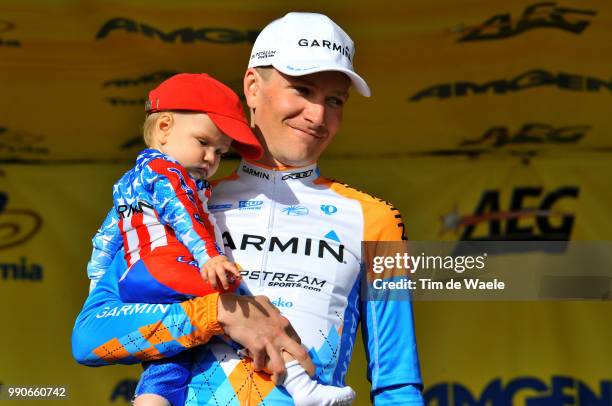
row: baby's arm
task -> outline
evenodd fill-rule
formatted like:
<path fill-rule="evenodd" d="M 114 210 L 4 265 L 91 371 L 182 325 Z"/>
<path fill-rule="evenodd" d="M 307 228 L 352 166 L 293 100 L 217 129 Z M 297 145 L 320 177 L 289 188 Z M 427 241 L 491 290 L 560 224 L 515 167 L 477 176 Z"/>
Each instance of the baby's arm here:
<path fill-rule="evenodd" d="M 200 265 L 212 258 L 221 255 L 222 251 L 215 241 L 214 227 L 207 214 L 201 209 L 202 203 L 198 195 L 196 184 L 183 167 L 177 164 L 161 159 L 153 159 L 141 173 L 143 183 L 152 195 L 154 207 L 159 214 L 162 221 L 173 229 L 179 241 L 186 246 Z"/>
<path fill-rule="evenodd" d="M 118 225 L 119 219 L 114 206 L 108 213 L 104 221 L 92 240 L 93 249 L 90 261 L 87 266 L 87 270 L 88 276 L 91 281 L 90 286 L 90 291 L 94 289 L 100 279 L 106 272 L 110 266 L 116 253 L 121 249 L 123 242 L 121 234 Z"/>
<path fill-rule="evenodd" d="M 201 275 L 204 280 L 210 284 L 213 289 L 219 290 L 219 285 L 217 281 L 220 280 L 223 290 L 228 290 L 230 286 L 235 284 L 235 282 L 241 278 L 238 264 L 230 262 L 228 258 L 223 255 L 218 256 L 210 259 L 201 266 Z"/>

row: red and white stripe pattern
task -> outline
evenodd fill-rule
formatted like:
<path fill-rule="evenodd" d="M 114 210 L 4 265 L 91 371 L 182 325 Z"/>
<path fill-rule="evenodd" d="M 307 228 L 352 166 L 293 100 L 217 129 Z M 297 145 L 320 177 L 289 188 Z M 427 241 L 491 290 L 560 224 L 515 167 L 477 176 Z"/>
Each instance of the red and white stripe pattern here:
<path fill-rule="evenodd" d="M 141 206 L 143 211 L 119 220 L 119 227 L 123 235 L 125 258 L 129 268 L 140 259 L 153 251 L 157 247 L 167 246 L 170 240 L 174 242 L 175 238 L 167 227 L 161 224 L 156 212 L 152 208 Z"/>

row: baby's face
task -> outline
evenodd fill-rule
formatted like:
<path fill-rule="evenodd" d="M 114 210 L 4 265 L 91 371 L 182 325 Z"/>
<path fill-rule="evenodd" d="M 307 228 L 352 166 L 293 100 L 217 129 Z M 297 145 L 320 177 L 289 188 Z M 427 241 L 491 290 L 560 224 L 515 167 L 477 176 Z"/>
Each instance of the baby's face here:
<path fill-rule="evenodd" d="M 205 179 L 210 177 L 218 170 L 221 156 L 229 150 L 232 139 L 220 131 L 206 113 L 174 113 L 174 122 L 165 143 L 161 148 L 162 152 L 177 160 L 195 179 Z"/>

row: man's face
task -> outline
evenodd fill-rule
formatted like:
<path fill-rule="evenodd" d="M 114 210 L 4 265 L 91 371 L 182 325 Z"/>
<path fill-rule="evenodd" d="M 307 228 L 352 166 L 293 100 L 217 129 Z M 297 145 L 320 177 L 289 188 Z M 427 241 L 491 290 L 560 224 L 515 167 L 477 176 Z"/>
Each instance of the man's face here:
<path fill-rule="evenodd" d="M 296 77 L 285 75 L 272 68 L 267 68 L 262 74 L 250 68 L 245 75 L 245 93 L 248 105 L 252 110 L 252 121 L 264 147 L 264 154 L 259 162 L 272 166 L 303 166 L 315 163 L 333 139 L 341 126 L 343 107 L 348 98 L 350 80 L 344 73 L 333 71 L 322 72 Z"/>

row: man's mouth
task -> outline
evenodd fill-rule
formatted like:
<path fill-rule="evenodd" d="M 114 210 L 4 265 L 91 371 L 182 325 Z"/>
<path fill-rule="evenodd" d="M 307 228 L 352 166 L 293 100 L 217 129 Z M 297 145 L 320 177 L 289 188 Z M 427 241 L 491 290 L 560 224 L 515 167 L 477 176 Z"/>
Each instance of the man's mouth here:
<path fill-rule="evenodd" d="M 289 124 L 286 125 L 292 129 L 298 131 L 305 134 L 319 139 L 323 138 L 323 135 L 316 131 L 316 130 L 300 128 Z"/>

